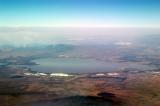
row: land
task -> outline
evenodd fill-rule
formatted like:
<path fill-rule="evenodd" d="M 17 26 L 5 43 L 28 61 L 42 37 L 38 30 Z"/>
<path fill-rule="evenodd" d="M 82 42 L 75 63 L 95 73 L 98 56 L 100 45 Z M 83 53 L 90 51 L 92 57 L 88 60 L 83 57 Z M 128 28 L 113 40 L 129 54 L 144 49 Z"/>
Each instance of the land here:
<path fill-rule="evenodd" d="M 157 49 L 149 47 L 143 46 L 115 46 L 111 45 L 107 46 L 101 45 L 96 47 L 95 46 L 84 46 L 62 45 L 58 45 L 54 46 L 50 46 L 37 48 L 12 48 L 8 47 L 0 50 L 0 106 L 160 106 L 160 71 L 159 67 L 160 59 L 158 48 Z M 144 64 L 150 67 L 155 67 L 150 69 L 144 68 L 145 69 L 129 68 L 121 68 L 120 70 L 116 70 L 112 72 L 99 72 L 97 69 L 97 72 L 83 73 L 41 73 L 37 71 L 34 71 L 26 65 L 37 65 L 39 64 L 32 61 L 40 58 L 49 58 L 77 58 L 86 59 L 88 58 L 97 60 L 110 62 L 131 63 Z"/>
<path fill-rule="evenodd" d="M 50 76 L 50 74 L 42 75 L 25 75 L 24 73 L 30 72 L 21 69 L 10 67 L 1 68 L 1 73 L 6 76 L 0 79 L 0 106 L 57 106 L 55 105 L 62 106 L 160 106 L 160 74 L 159 70 L 139 71 L 126 71 L 110 73 L 95 73 L 73 74 L 70 76 Z M 12 72 L 9 75 L 8 72 Z"/>

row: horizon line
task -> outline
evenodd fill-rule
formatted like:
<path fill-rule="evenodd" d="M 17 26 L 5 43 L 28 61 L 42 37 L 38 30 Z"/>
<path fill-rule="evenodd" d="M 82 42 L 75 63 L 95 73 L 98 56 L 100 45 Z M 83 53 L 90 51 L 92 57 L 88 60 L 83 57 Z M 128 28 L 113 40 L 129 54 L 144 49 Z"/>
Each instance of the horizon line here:
<path fill-rule="evenodd" d="M 44 28 L 42 27 L 47 28 L 160 28 L 160 25 L 156 26 L 137 26 L 139 25 L 135 26 L 137 25 L 133 26 L 121 26 L 119 25 L 120 26 L 115 26 L 103 25 L 99 25 L 91 26 L 83 25 L 85 26 L 81 25 L 57 25 L 59 26 L 55 25 L 37 25 L 39 26 L 33 25 L 5 25 L 7 26 L 3 25 L 5 26 L 0 26 L 0 28 Z"/>

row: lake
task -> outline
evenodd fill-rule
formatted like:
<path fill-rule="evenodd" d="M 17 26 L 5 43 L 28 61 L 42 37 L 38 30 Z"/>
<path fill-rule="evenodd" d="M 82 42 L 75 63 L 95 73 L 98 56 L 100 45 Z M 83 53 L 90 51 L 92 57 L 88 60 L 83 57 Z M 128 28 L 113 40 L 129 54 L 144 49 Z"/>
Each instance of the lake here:
<path fill-rule="evenodd" d="M 122 70 L 126 68 L 134 68 L 142 70 L 153 69 L 153 67 L 138 63 L 118 62 L 111 62 L 101 61 L 93 59 L 89 59 L 71 58 L 45 58 L 41 59 L 38 59 L 33 61 L 40 65 L 35 65 L 29 66 L 33 71 L 44 72 L 57 72 L 74 73 L 84 73 L 101 72 L 106 72 L 117 71 Z"/>

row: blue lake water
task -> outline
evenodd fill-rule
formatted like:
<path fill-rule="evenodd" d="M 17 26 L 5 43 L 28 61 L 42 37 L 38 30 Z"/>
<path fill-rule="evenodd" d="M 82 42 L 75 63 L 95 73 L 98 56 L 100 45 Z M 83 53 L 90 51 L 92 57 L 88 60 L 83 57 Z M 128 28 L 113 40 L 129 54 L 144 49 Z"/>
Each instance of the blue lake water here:
<path fill-rule="evenodd" d="M 145 65 L 137 63 L 133 63 L 117 62 L 112 62 L 100 61 L 92 59 L 88 59 L 72 58 L 44 58 L 42 59 L 38 59 L 33 61 L 37 63 L 40 65 L 35 65 L 31 66 L 31 68 L 33 71 L 44 72 L 58 72 L 75 73 L 83 73 L 102 72 L 106 72 L 117 71 L 122 70 L 126 68 L 136 68 L 141 70 L 152 69 L 154 68 L 146 65 Z"/>

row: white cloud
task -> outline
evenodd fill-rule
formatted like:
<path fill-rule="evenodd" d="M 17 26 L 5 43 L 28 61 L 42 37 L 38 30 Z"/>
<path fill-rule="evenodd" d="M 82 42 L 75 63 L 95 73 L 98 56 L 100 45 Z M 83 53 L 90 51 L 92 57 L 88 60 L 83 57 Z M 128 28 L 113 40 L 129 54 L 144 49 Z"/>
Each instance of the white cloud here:
<path fill-rule="evenodd" d="M 116 42 L 115 45 L 125 46 L 129 46 L 132 45 L 132 42 L 124 42 L 120 41 L 122 42 Z"/>

